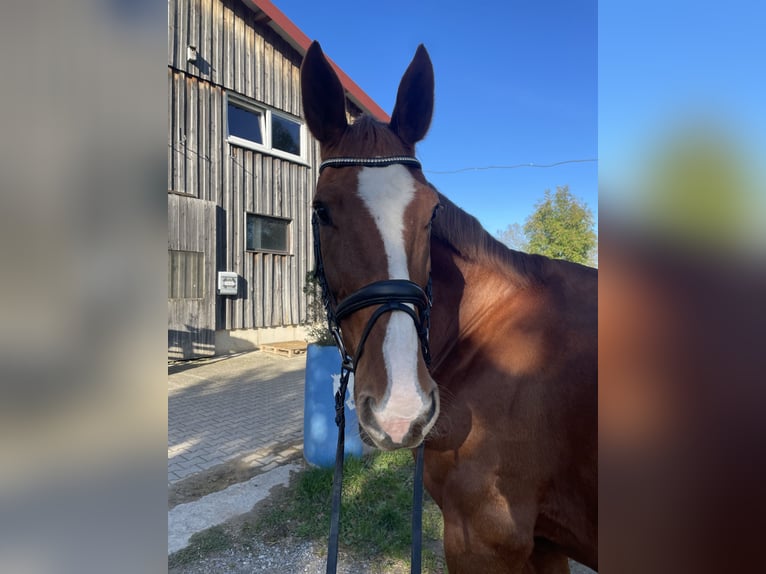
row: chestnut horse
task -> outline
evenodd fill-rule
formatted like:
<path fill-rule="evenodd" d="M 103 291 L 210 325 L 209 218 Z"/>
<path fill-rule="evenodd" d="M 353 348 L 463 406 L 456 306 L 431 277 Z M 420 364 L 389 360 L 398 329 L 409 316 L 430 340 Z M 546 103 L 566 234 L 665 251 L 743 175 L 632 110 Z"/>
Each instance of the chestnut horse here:
<path fill-rule="evenodd" d="M 342 342 L 353 357 L 364 337 L 364 355 L 356 366 L 354 391 L 360 429 L 367 441 L 382 449 L 413 448 L 425 441 L 424 486 L 444 513 L 444 547 L 449 573 L 568 573 L 568 557 L 597 569 L 597 271 L 588 267 L 509 250 L 483 230 L 477 220 L 461 210 L 428 184 L 414 156 L 416 143 L 425 136 L 431 121 L 434 93 L 433 67 L 424 46 L 420 46 L 402 79 L 389 125 L 363 115 L 350 125 L 347 121 L 344 88 L 316 42 L 308 49 L 301 70 L 303 107 L 308 127 L 319 141 L 323 161 L 332 160 L 320 172 L 313 203 L 326 279 L 334 301 L 341 301 L 369 284 L 394 278 L 432 287 L 429 370 L 421 353 L 417 321 L 400 310 L 381 315 L 365 333 L 376 307 L 359 308 L 341 318 Z"/>

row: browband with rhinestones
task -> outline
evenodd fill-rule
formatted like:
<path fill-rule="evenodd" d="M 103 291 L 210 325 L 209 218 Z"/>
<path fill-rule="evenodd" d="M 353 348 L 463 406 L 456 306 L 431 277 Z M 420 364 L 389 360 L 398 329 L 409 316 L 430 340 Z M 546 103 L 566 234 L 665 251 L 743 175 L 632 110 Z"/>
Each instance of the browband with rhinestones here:
<path fill-rule="evenodd" d="M 415 157 L 407 156 L 391 156 L 389 157 L 363 158 L 337 157 L 326 160 L 321 163 L 319 169 L 320 174 L 325 167 L 332 167 L 336 168 L 356 166 L 365 167 L 386 167 L 392 165 L 398 164 L 421 168 L 421 163 Z"/>

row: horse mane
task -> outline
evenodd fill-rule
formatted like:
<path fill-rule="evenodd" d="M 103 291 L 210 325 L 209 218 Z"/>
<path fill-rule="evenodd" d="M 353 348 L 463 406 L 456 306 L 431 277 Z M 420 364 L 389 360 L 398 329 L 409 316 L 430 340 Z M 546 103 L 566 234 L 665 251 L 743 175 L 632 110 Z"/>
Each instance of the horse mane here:
<path fill-rule="evenodd" d="M 528 254 L 510 249 L 486 231 L 476 218 L 461 209 L 431 185 L 438 195 L 442 209 L 434 220 L 432 228 L 432 236 L 446 244 L 465 259 L 482 264 L 486 264 L 506 271 L 517 279 L 526 283 L 542 281 L 544 264 L 549 260 L 545 256 Z"/>

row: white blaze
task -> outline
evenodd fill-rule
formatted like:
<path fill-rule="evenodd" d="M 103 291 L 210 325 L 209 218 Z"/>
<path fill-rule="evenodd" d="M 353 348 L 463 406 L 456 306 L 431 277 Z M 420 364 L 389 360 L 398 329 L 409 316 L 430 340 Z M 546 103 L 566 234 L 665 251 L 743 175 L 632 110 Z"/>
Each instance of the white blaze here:
<path fill-rule="evenodd" d="M 388 382 L 386 395 L 376 411 L 381 425 L 394 441 L 401 440 L 409 425 L 404 422 L 415 417 L 425 408 L 426 403 L 418 385 L 417 364 L 419 344 L 415 325 L 411 318 L 403 312 L 390 313 L 383 345 L 383 355 L 387 371 Z M 359 174 L 359 195 L 368 209 L 381 235 L 388 264 L 388 278 L 393 279 L 410 279 L 404 242 L 404 212 L 415 196 L 415 181 L 406 168 L 400 165 L 393 165 L 383 168 L 363 168 Z"/>
<path fill-rule="evenodd" d="M 404 166 L 393 165 L 383 168 L 363 168 L 359 174 L 359 194 L 373 218 L 382 237 L 387 258 L 389 279 L 409 279 L 409 274 L 404 243 L 404 211 L 414 198 L 415 190 L 415 181 Z"/>

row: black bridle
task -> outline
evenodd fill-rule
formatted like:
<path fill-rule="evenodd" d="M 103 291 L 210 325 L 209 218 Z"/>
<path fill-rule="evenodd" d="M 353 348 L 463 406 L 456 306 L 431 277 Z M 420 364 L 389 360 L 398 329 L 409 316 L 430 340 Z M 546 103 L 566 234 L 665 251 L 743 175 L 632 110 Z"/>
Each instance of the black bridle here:
<path fill-rule="evenodd" d="M 338 436 L 333 484 L 330 535 L 328 545 L 327 574 L 336 573 L 339 535 L 345 424 L 344 401 L 350 374 L 354 371 L 362 356 L 365 342 L 377 320 L 386 313 L 401 311 L 407 313 L 414 321 L 421 344 L 421 350 L 425 364 L 430 368 L 429 329 L 432 299 L 430 276 L 424 289 L 410 280 L 396 279 L 379 281 L 366 285 L 337 303 L 327 282 L 321 250 L 319 231 L 319 220 L 315 212 L 312 216 L 312 228 L 314 240 L 315 274 L 322 291 L 322 299 L 327 316 L 328 325 L 341 357 L 340 387 L 335 395 L 336 424 L 338 428 Z M 423 472 L 424 442 L 417 447 L 413 495 L 411 573 L 418 574 L 421 570 Z M 395 156 L 376 158 L 334 158 L 326 160 L 320 165 L 319 174 L 327 167 L 341 168 L 353 166 L 372 167 L 386 167 L 392 165 L 403 165 L 420 168 L 420 163 L 416 158 L 407 156 Z M 354 356 L 349 354 L 343 341 L 340 324 L 343 319 L 362 309 L 378 305 L 366 324 Z"/>

